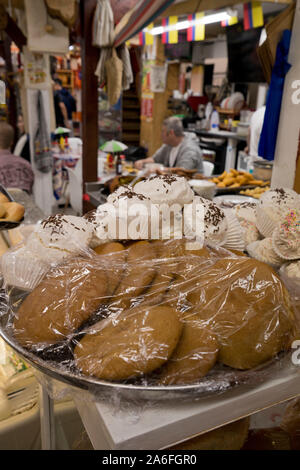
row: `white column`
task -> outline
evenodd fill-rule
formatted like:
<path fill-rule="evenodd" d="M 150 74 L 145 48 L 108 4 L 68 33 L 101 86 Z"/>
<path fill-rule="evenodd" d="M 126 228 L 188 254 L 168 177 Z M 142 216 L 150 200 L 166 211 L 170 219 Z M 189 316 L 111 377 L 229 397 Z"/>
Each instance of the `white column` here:
<path fill-rule="evenodd" d="M 294 184 L 300 125 L 300 0 L 297 0 L 295 15 L 292 33 L 289 57 L 289 62 L 292 66 L 287 75 L 285 81 L 277 139 L 272 180 L 271 184 L 273 188 L 280 187 L 293 188 Z"/>

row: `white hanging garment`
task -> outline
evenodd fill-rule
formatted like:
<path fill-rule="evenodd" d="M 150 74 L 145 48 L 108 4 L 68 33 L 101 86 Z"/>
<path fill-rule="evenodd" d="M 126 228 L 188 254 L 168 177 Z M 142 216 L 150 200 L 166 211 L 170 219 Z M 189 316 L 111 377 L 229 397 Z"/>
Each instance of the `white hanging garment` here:
<path fill-rule="evenodd" d="M 98 0 L 94 16 L 93 23 L 93 45 L 100 47 L 112 47 L 114 40 L 114 18 L 112 9 L 109 0 Z"/>

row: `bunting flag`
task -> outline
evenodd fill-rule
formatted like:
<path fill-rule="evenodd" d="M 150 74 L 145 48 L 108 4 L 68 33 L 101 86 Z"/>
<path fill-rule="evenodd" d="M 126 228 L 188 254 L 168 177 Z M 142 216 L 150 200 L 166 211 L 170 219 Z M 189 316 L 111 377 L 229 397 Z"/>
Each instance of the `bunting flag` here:
<path fill-rule="evenodd" d="M 238 17 L 236 16 L 231 16 L 226 20 L 222 21 L 221 24 L 222 27 L 231 26 L 238 23 Z"/>
<path fill-rule="evenodd" d="M 188 28 L 187 33 L 187 41 L 200 41 L 205 39 L 205 25 L 199 22 L 200 19 L 204 17 L 204 13 L 202 11 L 201 13 L 197 13 L 192 15 L 188 15 L 188 22 L 189 20 L 191 26 Z"/>
<path fill-rule="evenodd" d="M 154 25 L 155 24 L 151 23 L 143 30 L 139 33 L 139 44 L 142 45 L 153 45 L 154 41 L 154 38 L 153 35 L 149 32 L 152 28 L 153 30 Z"/>
<path fill-rule="evenodd" d="M 174 29 L 169 30 L 167 29 L 162 35 L 162 43 L 165 44 L 174 44 L 178 43 L 178 30 Z M 165 28 L 173 27 L 177 24 L 178 20 L 178 16 L 171 16 L 167 18 L 163 18 L 162 22 L 162 26 Z"/>
<path fill-rule="evenodd" d="M 245 3 L 244 6 L 244 30 L 249 30 L 249 29 L 263 26 L 264 24 L 263 10 L 260 2 L 254 1 L 253 2 Z"/>

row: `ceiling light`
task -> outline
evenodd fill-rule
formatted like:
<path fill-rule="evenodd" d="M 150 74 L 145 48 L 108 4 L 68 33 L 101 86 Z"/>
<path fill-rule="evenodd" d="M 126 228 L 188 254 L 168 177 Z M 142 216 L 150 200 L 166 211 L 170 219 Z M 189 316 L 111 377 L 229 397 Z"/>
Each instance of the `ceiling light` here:
<path fill-rule="evenodd" d="M 186 29 L 197 24 L 210 24 L 227 20 L 232 16 L 226 12 L 222 12 L 214 14 L 208 15 L 196 20 L 192 21 L 184 21 L 178 22 L 174 25 L 164 26 L 155 27 L 150 30 L 147 30 L 147 32 L 153 35 L 159 35 L 169 31 L 182 30 Z"/>

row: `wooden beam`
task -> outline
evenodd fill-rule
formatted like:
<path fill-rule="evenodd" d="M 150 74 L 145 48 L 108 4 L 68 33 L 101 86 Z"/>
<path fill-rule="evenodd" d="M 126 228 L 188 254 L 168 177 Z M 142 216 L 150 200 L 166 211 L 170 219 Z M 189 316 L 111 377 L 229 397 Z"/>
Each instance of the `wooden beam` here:
<path fill-rule="evenodd" d="M 83 169 L 83 189 L 85 192 L 85 183 L 97 181 L 98 136 L 98 80 L 95 74 L 96 67 L 99 59 L 99 49 L 92 46 L 92 23 L 97 1 L 95 0 L 81 0 L 80 7 L 81 29 L 82 76 L 82 129 L 83 151 L 82 161 Z M 84 214 L 93 208 L 88 202 L 84 201 L 83 208 Z"/>
<path fill-rule="evenodd" d="M 26 37 L 18 26 L 12 18 L 8 15 L 7 16 L 7 26 L 5 30 L 7 34 L 20 50 L 22 50 L 24 46 L 26 46 L 27 42 L 27 38 Z"/>

